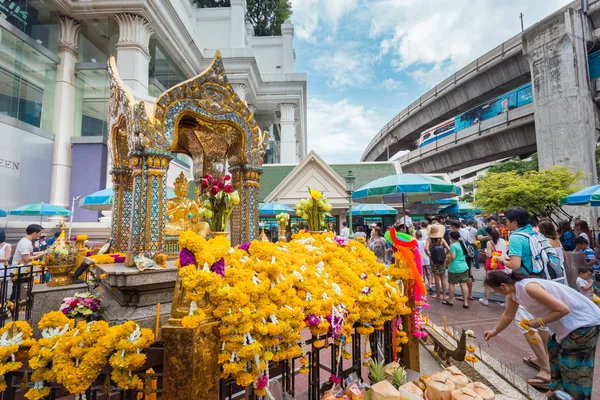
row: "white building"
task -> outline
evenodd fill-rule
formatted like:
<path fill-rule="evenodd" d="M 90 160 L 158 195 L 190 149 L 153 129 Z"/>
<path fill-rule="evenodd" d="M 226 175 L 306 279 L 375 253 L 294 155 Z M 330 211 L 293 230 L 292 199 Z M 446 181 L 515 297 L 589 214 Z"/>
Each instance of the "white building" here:
<path fill-rule="evenodd" d="M 140 97 L 156 97 L 171 86 L 199 74 L 209 63 L 217 50 L 221 51 L 227 75 L 239 96 L 249 104 L 261 128 L 272 133 L 264 163 L 298 163 L 306 154 L 306 73 L 295 73 L 294 26 L 289 20 L 282 27 L 282 37 L 255 37 L 249 23 L 245 22 L 246 0 L 231 0 L 231 7 L 210 9 L 194 7 L 190 0 L 73 0 L 3 1 L 0 5 L 0 200 L 0 208 L 7 210 L 23 204 L 42 201 L 69 207 L 73 197 L 87 195 L 108 185 L 107 124 L 108 86 L 106 64 L 109 57 L 116 56 L 119 75 Z M 178 154 L 169 173 L 170 177 L 182 170 L 191 178 L 191 159 Z M 97 212 L 78 209 L 75 220 L 97 221 Z"/>

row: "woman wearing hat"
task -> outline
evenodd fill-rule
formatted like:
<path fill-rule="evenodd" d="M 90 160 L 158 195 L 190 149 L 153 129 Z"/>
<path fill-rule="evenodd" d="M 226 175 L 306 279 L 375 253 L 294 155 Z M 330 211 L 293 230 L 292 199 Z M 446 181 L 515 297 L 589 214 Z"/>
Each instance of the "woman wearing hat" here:
<path fill-rule="evenodd" d="M 426 243 L 425 250 L 430 259 L 431 267 L 434 278 L 436 289 L 436 295 L 432 296 L 433 298 L 440 299 L 446 299 L 446 279 L 445 275 L 447 254 L 450 250 L 449 246 L 443 238 L 445 231 L 445 226 L 436 224 L 429 226 L 429 235 Z M 440 288 L 442 289 L 442 293 L 440 295 Z"/>

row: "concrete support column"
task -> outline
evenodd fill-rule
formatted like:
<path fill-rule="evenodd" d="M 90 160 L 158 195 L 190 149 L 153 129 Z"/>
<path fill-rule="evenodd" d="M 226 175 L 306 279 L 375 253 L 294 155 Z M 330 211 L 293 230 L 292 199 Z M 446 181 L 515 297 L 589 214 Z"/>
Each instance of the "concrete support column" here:
<path fill-rule="evenodd" d="M 233 83 L 231 84 L 234 90 L 242 102 L 244 102 L 248 91 L 246 85 L 243 83 Z"/>
<path fill-rule="evenodd" d="M 53 121 L 52 126 L 55 137 L 52 166 L 50 197 L 50 203 L 65 207 L 70 207 L 70 201 L 69 197 L 70 191 L 71 161 L 71 137 L 74 127 L 74 122 L 76 90 L 75 64 L 77 59 L 78 41 L 81 25 L 70 17 L 60 16 L 59 23 L 58 55 L 62 61 L 57 66 L 54 100 L 55 105 L 53 113 Z"/>
<path fill-rule="evenodd" d="M 245 17 L 247 9 L 247 5 L 246 0 L 230 0 L 231 8 L 231 21 L 230 44 L 230 48 L 246 48 L 246 30 Z"/>
<path fill-rule="evenodd" d="M 294 26 L 289 19 L 282 24 L 281 28 L 283 40 L 283 58 L 282 67 L 283 73 L 294 73 L 295 57 L 295 51 L 293 46 L 294 30 Z"/>
<path fill-rule="evenodd" d="M 150 37 L 154 32 L 149 23 L 142 17 L 130 14 L 120 14 L 114 17 L 119 27 L 119 39 L 116 46 L 117 52 L 117 66 L 120 76 L 124 83 L 137 93 L 144 96 L 148 96 L 149 76 L 149 64 L 150 60 L 149 43 Z"/>
<path fill-rule="evenodd" d="M 281 140 L 280 163 L 289 163 L 293 164 L 297 163 L 297 152 L 295 126 L 295 113 L 296 105 L 291 103 L 283 103 L 278 106 L 281 113 L 280 123 L 281 129 Z"/>
<path fill-rule="evenodd" d="M 533 87 L 536 137 L 540 168 L 548 168 L 555 165 L 563 165 L 574 171 L 583 171 L 587 173 L 584 184 L 589 185 L 597 183 L 597 177 L 595 163 L 595 151 L 597 139 L 596 113 L 590 86 L 587 59 L 586 38 L 591 34 L 586 17 L 580 11 L 569 8 L 563 12 L 551 15 L 523 33 L 523 52 L 530 64 Z"/>

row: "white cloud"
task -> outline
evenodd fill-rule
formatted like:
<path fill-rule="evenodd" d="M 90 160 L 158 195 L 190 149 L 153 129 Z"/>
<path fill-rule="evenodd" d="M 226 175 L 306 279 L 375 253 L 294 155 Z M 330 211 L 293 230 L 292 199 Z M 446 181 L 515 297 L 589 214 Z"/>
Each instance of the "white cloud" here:
<path fill-rule="evenodd" d="M 315 96 L 308 98 L 308 150 L 314 150 L 328 162 L 358 162 L 363 151 L 372 138 L 387 121 L 375 110 L 371 110 L 344 99 L 334 102 L 329 102 Z"/>
<path fill-rule="evenodd" d="M 517 0 L 506 0 L 502 2 L 495 0 L 431 0 L 424 2 L 420 0 L 364 0 L 369 6 L 371 19 L 369 37 L 380 39 L 380 57 L 387 54 L 392 54 L 392 65 L 398 72 L 410 68 L 418 68 L 413 74 L 419 82 L 429 85 L 438 83 L 452 73 L 482 55 L 520 31 L 519 13 L 523 11 L 526 26 L 531 25 L 570 2 L 569 0 L 541 0 L 524 2 Z"/>
<path fill-rule="evenodd" d="M 402 86 L 402 82 L 394 79 L 392 78 L 387 78 L 382 82 L 381 86 L 385 89 L 391 91 L 398 89 Z"/>
<path fill-rule="evenodd" d="M 359 87 L 363 87 L 371 82 L 373 73 L 372 66 L 375 58 L 357 42 L 349 42 L 341 47 L 336 48 L 330 52 L 326 52 L 314 60 L 314 67 L 317 72 L 326 77 L 328 86 L 335 88 L 343 86 Z"/>
<path fill-rule="evenodd" d="M 358 5 L 359 0 L 291 0 L 293 13 L 291 18 L 295 25 L 295 33 L 298 38 L 311 42 L 315 41 L 317 32 L 319 31 L 320 25 L 323 25 L 324 30 L 332 32 L 336 31 L 340 21 L 347 14 L 354 10 Z"/>

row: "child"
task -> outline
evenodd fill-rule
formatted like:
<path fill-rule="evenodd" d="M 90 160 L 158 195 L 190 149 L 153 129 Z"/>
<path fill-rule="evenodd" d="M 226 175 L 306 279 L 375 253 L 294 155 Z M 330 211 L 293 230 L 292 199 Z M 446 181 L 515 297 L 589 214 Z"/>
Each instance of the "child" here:
<path fill-rule="evenodd" d="M 587 266 L 579 267 L 578 271 L 579 275 L 576 281 L 577 286 L 581 294 L 590 299 L 591 300 L 594 294 L 593 287 L 594 283 L 591 278 L 593 271 L 592 267 Z"/>
<path fill-rule="evenodd" d="M 589 248 L 589 244 L 585 237 L 580 236 L 575 239 L 576 248 L 575 251 L 577 252 L 581 252 L 585 254 L 585 260 L 586 266 L 593 267 L 596 263 L 596 256 L 594 250 Z"/>
<path fill-rule="evenodd" d="M 420 230 L 416 232 L 416 237 L 418 244 L 419 250 L 421 254 L 422 259 L 423 275 L 425 278 L 428 290 L 428 291 L 432 291 L 432 284 L 431 269 L 430 260 L 425 251 L 427 240 L 423 239 L 423 235 Z"/>

